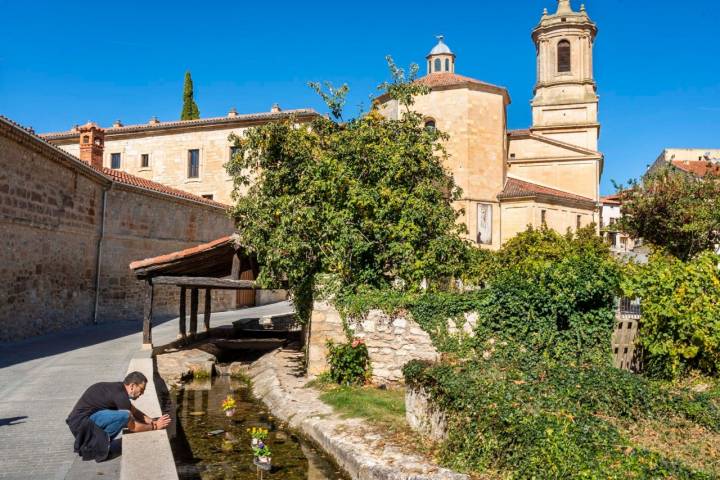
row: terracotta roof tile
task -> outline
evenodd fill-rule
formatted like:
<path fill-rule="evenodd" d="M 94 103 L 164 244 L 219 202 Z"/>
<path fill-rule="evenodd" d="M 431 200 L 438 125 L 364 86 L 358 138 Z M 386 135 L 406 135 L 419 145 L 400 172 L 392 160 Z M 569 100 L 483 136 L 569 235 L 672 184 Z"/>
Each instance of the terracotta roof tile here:
<path fill-rule="evenodd" d="M 132 262 L 129 266 L 130 270 L 135 270 L 152 266 L 161 265 L 169 262 L 173 262 L 199 254 L 225 245 L 226 244 L 231 244 L 237 241 L 236 235 L 228 235 L 207 243 L 198 245 L 190 248 L 158 256 Z"/>
<path fill-rule="evenodd" d="M 689 161 L 681 161 L 675 160 L 671 162 L 673 166 L 683 171 L 699 177 L 703 177 L 707 175 L 720 175 L 720 163 L 703 160 Z"/>
<path fill-rule="evenodd" d="M 263 112 L 246 114 L 242 114 L 232 117 L 213 117 L 194 120 L 184 120 L 142 124 L 128 125 L 120 127 L 112 127 L 104 129 L 107 135 L 121 134 L 157 130 L 198 126 L 206 126 L 222 124 L 230 124 L 257 121 L 271 121 L 289 117 L 293 115 L 306 116 L 320 116 L 314 109 L 295 109 L 293 110 L 286 110 L 279 112 Z M 78 131 L 74 129 L 69 131 L 59 132 L 50 132 L 39 135 L 48 140 L 57 140 L 67 138 L 72 138 L 79 135 Z"/>
<path fill-rule="evenodd" d="M 431 88 L 438 87 L 472 84 L 490 87 L 503 90 L 507 90 L 505 88 L 487 83 L 473 78 L 460 75 L 453 73 L 432 73 L 416 80 L 416 83 L 425 85 Z"/>
<path fill-rule="evenodd" d="M 499 200 L 530 197 L 545 197 L 556 200 L 579 202 L 585 203 L 587 207 L 594 207 L 595 201 L 590 198 L 559 190 L 510 177 L 508 177 L 504 189 L 497 197 Z"/>
<path fill-rule="evenodd" d="M 614 194 L 612 195 L 604 196 L 600 198 L 601 203 L 612 204 L 621 205 L 620 195 L 618 194 Z"/>
<path fill-rule="evenodd" d="M 182 198 L 222 208 L 228 209 L 229 206 L 194 194 L 177 189 L 118 170 L 111 169 L 104 166 L 100 171 L 119 183 L 138 187 L 168 195 Z"/>

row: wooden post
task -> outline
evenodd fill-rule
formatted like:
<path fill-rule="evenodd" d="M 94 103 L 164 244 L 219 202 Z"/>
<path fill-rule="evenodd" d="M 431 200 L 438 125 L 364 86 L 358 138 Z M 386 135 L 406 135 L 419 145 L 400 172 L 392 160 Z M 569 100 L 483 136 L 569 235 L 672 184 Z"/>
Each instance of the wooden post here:
<path fill-rule="evenodd" d="M 190 322 L 190 335 L 194 338 L 197 334 L 197 322 L 198 318 L 199 298 L 199 288 L 191 288 L 191 299 Z"/>
<path fill-rule="evenodd" d="M 179 329 L 180 337 L 184 339 L 186 338 L 186 287 L 180 287 L 180 306 Z"/>
<path fill-rule="evenodd" d="M 143 332 L 143 345 L 152 348 L 152 328 L 153 306 L 154 287 L 151 279 L 146 280 L 145 292 L 144 309 Z"/>
<path fill-rule="evenodd" d="M 210 328 L 211 306 L 212 299 L 211 296 L 211 288 L 206 288 L 205 291 L 204 319 L 205 332 L 209 332 Z"/>
<path fill-rule="evenodd" d="M 233 257 L 231 272 L 231 279 L 236 280 L 240 280 L 241 268 L 241 259 L 240 252 L 236 251 Z"/>

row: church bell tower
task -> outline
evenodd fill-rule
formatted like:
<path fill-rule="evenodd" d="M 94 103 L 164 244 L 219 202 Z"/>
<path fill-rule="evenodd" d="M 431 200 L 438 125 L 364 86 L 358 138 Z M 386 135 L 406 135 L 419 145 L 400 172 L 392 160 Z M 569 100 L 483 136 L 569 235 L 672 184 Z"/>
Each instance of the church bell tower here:
<path fill-rule="evenodd" d="M 545 10 L 540 22 L 532 32 L 532 38 L 536 46 L 537 58 L 537 81 L 532 102 L 533 122 L 531 132 L 591 150 L 597 151 L 600 126 L 598 122 L 598 98 L 593 73 L 593 45 L 597 32 L 597 26 L 590 20 L 583 4 L 578 12 L 573 11 L 570 0 L 558 0 L 557 12 L 550 14 Z"/>

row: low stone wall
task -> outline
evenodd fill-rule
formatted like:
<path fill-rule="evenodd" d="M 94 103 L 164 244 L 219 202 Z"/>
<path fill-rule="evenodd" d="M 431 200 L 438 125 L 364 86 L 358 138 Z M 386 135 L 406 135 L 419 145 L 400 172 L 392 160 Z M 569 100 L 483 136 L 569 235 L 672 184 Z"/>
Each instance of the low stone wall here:
<path fill-rule="evenodd" d="M 125 480 L 147 479 L 162 480 L 177 480 L 178 476 L 166 429 L 146 432 L 123 434 L 120 479 Z M 128 373 L 132 371 L 141 371 L 148 379 L 145 392 L 139 399 L 133 402 L 136 407 L 150 417 L 160 417 L 162 413 L 155 383 L 153 361 L 150 351 L 141 351 L 131 362 L 128 368 Z"/>
<path fill-rule="evenodd" d="M 274 416 L 311 439 L 336 461 L 341 468 L 354 480 L 469 480 L 468 476 L 443 468 L 409 449 L 406 445 L 396 444 L 362 419 L 344 418 L 333 412 L 333 408 L 320 400 L 320 392 L 306 386 L 307 378 L 295 375 L 293 367 L 303 362 L 303 353 L 285 350 L 276 350 L 265 355 L 250 366 L 248 373 L 251 379 L 254 394 L 266 404 Z"/>
<path fill-rule="evenodd" d="M 260 306 L 284 301 L 288 299 L 288 291 L 283 289 L 269 290 L 263 289 L 261 290 L 256 290 L 256 306 Z"/>
<path fill-rule="evenodd" d="M 403 383 L 402 369 L 405 364 L 414 359 L 420 360 L 437 361 L 440 355 L 433 345 L 430 336 L 406 313 L 401 315 L 391 316 L 380 310 L 371 310 L 363 318 L 350 318 L 346 321 L 354 337 L 364 340 L 368 349 L 372 370 L 372 380 L 377 383 Z M 346 338 L 340 314 L 333 306 L 323 302 L 316 302 L 312 314 L 310 332 L 308 363 L 308 374 L 317 375 L 328 369 L 326 341 L 343 342 Z M 459 335 L 471 335 L 477 322 L 477 314 L 466 314 L 464 325 L 458 326 L 453 320 L 448 320 L 448 333 Z"/>
<path fill-rule="evenodd" d="M 364 319 L 348 319 L 348 325 L 355 337 L 363 340 L 367 346 L 372 369 L 372 378 L 374 382 L 381 383 L 385 382 L 402 383 L 404 379 L 402 369 L 405 364 L 414 359 L 421 360 L 435 361 L 439 360 L 439 354 L 433 345 L 430 336 L 411 318 L 407 315 L 393 317 L 380 310 L 371 310 Z"/>
<path fill-rule="evenodd" d="M 406 415 L 406 419 L 410 427 L 424 436 L 432 439 L 435 441 L 441 441 L 447 438 L 448 427 L 446 414 L 433 405 L 429 395 L 422 387 L 408 387 L 406 391 L 405 401 Z"/>

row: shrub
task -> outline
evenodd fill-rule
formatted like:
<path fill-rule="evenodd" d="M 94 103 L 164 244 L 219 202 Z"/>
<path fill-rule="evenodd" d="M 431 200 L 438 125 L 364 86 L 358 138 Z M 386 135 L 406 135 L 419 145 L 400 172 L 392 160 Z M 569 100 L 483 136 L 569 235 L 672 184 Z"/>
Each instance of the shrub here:
<path fill-rule="evenodd" d="M 659 252 L 652 255 L 647 265 L 629 264 L 622 285 L 625 295 L 642 298 L 642 317 L 639 327 L 638 340 L 644 351 L 646 370 L 650 375 L 675 379 L 689 370 L 696 370 L 706 374 L 716 374 L 720 369 L 720 256 L 707 252 L 685 262 Z"/>
<path fill-rule="evenodd" d="M 366 346 L 362 340 L 355 339 L 351 342 L 336 344 L 331 341 L 327 342 L 328 352 L 328 360 L 330 367 L 330 376 L 333 381 L 341 385 L 361 385 L 365 383 L 369 377 L 369 354 Z"/>
<path fill-rule="evenodd" d="M 654 453 L 635 448 L 619 432 L 609 417 L 632 419 L 680 416 L 716 431 L 720 428 L 720 408 L 703 395 L 686 390 L 679 396 L 641 377 L 607 366 L 566 364 L 524 351 L 522 346 L 508 342 L 495 342 L 493 354 L 486 360 L 474 360 L 457 364 L 436 364 L 414 361 L 405 366 L 404 373 L 408 385 L 422 385 L 436 404 L 448 414 L 449 422 L 448 440 L 441 446 L 441 457 L 446 465 L 462 470 L 479 471 L 494 469 L 510 473 L 510 478 L 523 479 L 552 478 L 574 479 L 589 478 L 709 478 L 705 475 Z"/>

